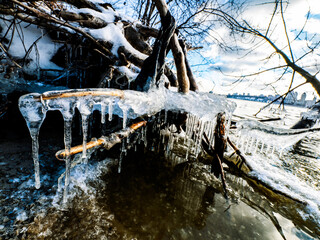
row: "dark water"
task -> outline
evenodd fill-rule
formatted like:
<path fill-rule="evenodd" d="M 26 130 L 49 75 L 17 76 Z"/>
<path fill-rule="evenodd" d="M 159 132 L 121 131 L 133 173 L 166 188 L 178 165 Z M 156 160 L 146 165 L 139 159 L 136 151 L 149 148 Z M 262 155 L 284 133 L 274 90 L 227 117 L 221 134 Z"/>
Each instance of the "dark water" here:
<path fill-rule="evenodd" d="M 165 160 L 152 153 L 148 154 L 133 154 L 124 159 L 121 173 L 119 175 L 117 163 L 113 160 L 107 160 L 91 165 L 89 175 L 81 180 L 77 180 L 72 187 L 73 195 L 66 209 L 51 208 L 43 214 L 38 216 L 28 227 L 27 238 L 80 239 L 313 239 L 317 236 L 314 224 L 303 221 L 294 208 L 303 208 L 299 205 L 278 196 L 269 197 L 261 189 L 253 187 L 245 179 L 227 173 L 228 200 L 224 196 L 220 181 L 214 178 L 203 164 L 180 164 L 174 168 L 168 168 L 161 164 Z M 80 167 L 74 173 L 74 177 L 84 173 Z"/>

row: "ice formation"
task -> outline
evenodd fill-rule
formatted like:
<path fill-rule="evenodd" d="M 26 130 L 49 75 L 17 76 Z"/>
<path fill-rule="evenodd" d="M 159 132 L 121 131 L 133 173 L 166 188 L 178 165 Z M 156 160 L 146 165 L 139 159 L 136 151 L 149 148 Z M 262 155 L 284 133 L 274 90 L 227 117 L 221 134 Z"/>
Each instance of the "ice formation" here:
<path fill-rule="evenodd" d="M 308 134 L 307 130 L 295 129 L 286 129 L 272 126 L 264 124 L 260 122 L 253 120 L 242 120 L 237 123 L 238 134 L 237 135 L 237 146 L 241 148 L 245 153 L 256 153 L 258 152 L 266 154 L 273 154 L 276 148 L 281 155 L 282 151 L 287 148 L 293 145 Z"/>
<path fill-rule="evenodd" d="M 200 151 L 201 147 L 201 138 L 205 131 L 211 142 L 213 141 L 213 133 L 216 119 L 216 115 L 220 112 L 225 112 L 228 120 L 228 125 L 230 125 L 231 115 L 235 108 L 235 104 L 228 101 L 223 97 L 212 94 L 204 93 L 196 93 L 192 92 L 187 95 L 180 93 L 173 92 L 163 88 L 159 88 L 146 92 L 140 92 L 128 90 L 106 89 L 91 89 L 52 91 L 41 94 L 30 94 L 22 96 L 19 100 L 19 107 L 21 112 L 27 123 L 32 140 L 32 147 L 35 170 L 36 188 L 40 188 L 40 178 L 38 148 L 38 137 L 41 125 L 44 119 L 47 111 L 56 110 L 60 111 L 64 120 L 64 133 L 65 151 L 67 156 L 65 160 L 66 165 L 65 182 L 65 200 L 70 179 L 70 168 L 71 162 L 69 154 L 71 146 L 71 124 L 76 107 L 79 111 L 82 118 L 83 148 L 82 159 L 87 163 L 87 158 L 86 147 L 88 132 L 89 117 L 94 109 L 101 111 L 102 115 L 101 122 L 105 122 L 105 115 L 108 111 L 108 120 L 112 121 L 112 115 L 117 115 L 123 119 L 123 128 L 126 128 L 127 119 L 134 119 L 141 116 L 151 116 L 163 110 L 165 111 L 165 119 L 167 119 L 166 111 L 173 111 L 187 113 L 186 130 L 184 134 L 170 133 L 166 153 L 171 154 L 172 146 L 175 141 L 187 141 L 188 150 L 187 155 L 182 157 L 182 159 L 188 159 L 188 156 L 192 155 L 196 158 Z M 121 169 L 121 161 L 122 157 L 127 151 L 123 145 L 119 162 L 119 172 Z M 158 128 L 157 132 L 161 135 L 160 128 L 160 119 L 154 127 Z M 140 136 L 146 143 L 146 129 Z"/>

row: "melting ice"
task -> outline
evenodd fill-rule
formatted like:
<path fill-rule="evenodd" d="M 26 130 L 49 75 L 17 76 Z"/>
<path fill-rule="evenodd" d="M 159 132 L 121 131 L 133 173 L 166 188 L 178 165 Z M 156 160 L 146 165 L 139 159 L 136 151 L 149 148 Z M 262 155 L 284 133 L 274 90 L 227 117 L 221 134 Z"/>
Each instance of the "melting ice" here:
<path fill-rule="evenodd" d="M 304 218 L 320 223 L 320 193 L 318 189 L 306 179 L 300 176 L 302 171 L 300 162 L 293 162 L 292 155 L 290 152 L 295 144 L 306 137 L 311 132 L 308 132 L 304 129 L 286 129 L 270 126 L 254 120 L 245 120 L 237 122 L 237 137 L 236 142 L 237 146 L 240 146 L 242 153 L 246 154 L 246 158 L 253 170 L 250 175 L 254 176 L 273 188 L 303 202 L 307 203 L 308 213 Z M 287 165 L 291 165 L 291 168 L 283 167 Z M 283 154 L 284 150 L 287 150 L 285 155 Z M 312 159 L 307 160 L 312 162 Z"/>
<path fill-rule="evenodd" d="M 112 115 L 117 115 L 123 119 L 123 128 L 126 128 L 127 119 L 133 119 L 145 115 L 151 116 L 163 110 L 167 111 L 171 110 L 184 112 L 188 113 L 187 128 L 187 134 L 190 138 L 194 134 L 194 143 L 190 148 L 196 156 L 200 152 L 201 136 L 205 130 L 211 139 L 216 116 L 220 112 L 225 112 L 230 125 L 231 115 L 235 108 L 235 104 L 226 100 L 227 98 L 207 93 L 197 93 L 191 92 L 187 95 L 170 91 L 164 88 L 153 89 L 148 92 L 140 92 L 128 90 L 123 91 L 115 89 L 87 89 L 75 90 L 53 91 L 46 92 L 42 94 L 30 94 L 22 96 L 19 101 L 19 108 L 27 123 L 32 139 L 33 156 L 35 168 L 36 188 L 40 187 L 39 163 L 38 150 L 38 137 L 41 125 L 45 117 L 46 111 L 55 110 L 60 111 L 64 119 L 65 123 L 64 137 L 66 154 L 70 151 L 71 145 L 71 123 L 76 107 L 79 111 L 82 118 L 83 146 L 83 152 L 82 157 L 86 163 L 87 158 L 86 149 L 88 126 L 88 118 L 94 109 L 99 109 L 104 115 L 108 106 L 109 121 L 112 121 Z M 67 190 L 69 182 L 70 168 L 70 157 L 66 157 L 66 164 L 65 185 Z M 179 137 L 172 135 L 170 141 L 172 143 Z M 101 122 L 105 122 L 105 116 L 102 116 Z M 168 146 L 168 154 L 172 147 Z M 66 189 L 64 199 L 66 199 Z"/>

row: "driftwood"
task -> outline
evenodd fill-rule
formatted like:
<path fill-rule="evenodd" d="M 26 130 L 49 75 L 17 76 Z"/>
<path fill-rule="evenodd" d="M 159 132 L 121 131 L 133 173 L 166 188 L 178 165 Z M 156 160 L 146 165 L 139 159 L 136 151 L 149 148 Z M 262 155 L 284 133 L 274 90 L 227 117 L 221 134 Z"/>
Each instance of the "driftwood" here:
<path fill-rule="evenodd" d="M 81 26 L 89 28 L 97 29 L 105 27 L 109 23 L 106 23 L 103 19 L 93 16 L 89 14 L 85 14 L 83 13 L 79 14 L 71 12 L 60 10 L 55 10 L 54 13 L 56 15 L 59 17 L 60 17 L 66 21 L 70 22 L 75 21 L 79 23 L 80 25 Z"/>
<path fill-rule="evenodd" d="M 57 24 L 61 26 L 65 26 L 73 30 L 82 35 L 88 39 L 95 45 L 101 49 L 105 55 L 109 57 L 113 57 L 113 56 L 109 49 L 107 48 L 103 45 L 97 40 L 89 34 L 85 32 L 79 28 L 73 26 L 64 21 L 58 19 L 50 15 L 44 13 L 34 8 L 28 6 L 16 0 L 10 0 L 11 2 L 16 4 L 23 8 L 28 12 L 33 14 L 34 16 L 40 20 L 46 21 Z"/>
<path fill-rule="evenodd" d="M 139 32 L 143 37 L 144 35 L 144 38 L 152 37 L 156 38 L 158 36 L 159 32 L 159 30 L 151 27 L 145 26 L 140 24 L 136 24 L 136 26 Z"/>
<path fill-rule="evenodd" d="M 138 30 L 137 30 L 132 26 L 128 24 L 127 27 L 125 24 L 124 32 L 125 36 L 128 41 L 134 48 L 143 53 L 148 55 L 151 54 L 152 50 L 152 49 L 149 44 L 148 44 L 142 39 L 142 35 L 140 34 Z M 158 32 L 157 33 L 158 35 Z"/>

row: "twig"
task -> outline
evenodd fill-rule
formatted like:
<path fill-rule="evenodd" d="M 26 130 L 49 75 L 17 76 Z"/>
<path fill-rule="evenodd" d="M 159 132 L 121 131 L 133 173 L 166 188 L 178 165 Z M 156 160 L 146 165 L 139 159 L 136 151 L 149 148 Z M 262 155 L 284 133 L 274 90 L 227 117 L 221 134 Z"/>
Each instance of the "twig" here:
<path fill-rule="evenodd" d="M 257 114 L 261 112 L 261 111 L 275 102 L 281 98 L 285 95 L 301 86 L 308 83 L 309 82 L 305 82 L 303 83 L 302 83 L 293 88 L 285 93 L 281 95 L 266 105 L 264 107 L 260 108 L 258 112 L 253 115 L 253 116 L 257 116 Z"/>
<path fill-rule="evenodd" d="M 1 43 L 0 41 L 0 48 L 4 51 L 7 56 L 11 61 L 13 63 L 19 68 L 21 69 L 22 67 L 12 59 L 11 55 L 9 54 L 5 48 Z"/>
<path fill-rule="evenodd" d="M 240 166 L 239 164 L 239 168 L 240 170 L 243 164 L 243 163 L 247 163 L 246 164 L 251 172 L 252 170 L 251 166 L 250 166 L 245 158 L 240 151 L 235 145 L 236 144 L 233 144 L 229 138 L 230 137 L 227 137 L 227 141 L 234 150 L 236 154 L 240 157 L 241 161 Z"/>
<path fill-rule="evenodd" d="M 133 124 L 129 127 L 125 129 L 111 134 L 107 137 L 103 136 L 96 140 L 89 141 L 86 145 L 86 149 L 90 149 L 95 147 L 102 146 L 108 150 L 118 143 L 120 143 L 122 139 L 128 136 L 136 130 L 141 127 L 146 125 L 147 121 L 140 121 L 140 122 Z M 83 151 L 83 145 L 80 145 L 73 147 L 70 149 L 69 156 L 74 155 Z M 65 150 L 59 150 L 55 155 L 58 160 L 64 161 L 64 160 L 67 156 L 67 154 Z"/>

